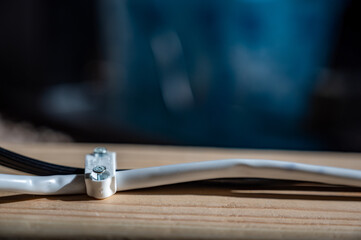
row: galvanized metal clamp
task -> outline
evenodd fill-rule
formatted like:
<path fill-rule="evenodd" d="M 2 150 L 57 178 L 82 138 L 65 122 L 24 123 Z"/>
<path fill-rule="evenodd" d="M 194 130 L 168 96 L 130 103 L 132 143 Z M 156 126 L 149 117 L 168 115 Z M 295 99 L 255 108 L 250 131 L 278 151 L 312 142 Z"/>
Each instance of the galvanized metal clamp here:
<path fill-rule="evenodd" d="M 116 152 L 107 152 L 106 148 L 100 147 L 96 147 L 92 154 L 87 154 L 85 158 L 85 177 L 86 191 L 89 196 L 99 199 L 103 199 L 111 196 L 116 193 L 117 188 L 116 181 Z"/>

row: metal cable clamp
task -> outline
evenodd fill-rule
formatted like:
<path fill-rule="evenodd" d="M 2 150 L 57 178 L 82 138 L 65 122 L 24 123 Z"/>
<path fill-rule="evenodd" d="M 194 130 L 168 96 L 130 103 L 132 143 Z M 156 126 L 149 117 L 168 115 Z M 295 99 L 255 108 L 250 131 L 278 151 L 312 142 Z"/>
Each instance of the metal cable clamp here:
<path fill-rule="evenodd" d="M 93 153 L 86 155 L 85 160 L 85 173 L 84 175 L 87 195 L 99 199 L 103 199 L 111 196 L 116 193 L 117 189 L 116 178 L 116 152 L 108 152 L 105 148 L 101 147 L 95 148 Z"/>

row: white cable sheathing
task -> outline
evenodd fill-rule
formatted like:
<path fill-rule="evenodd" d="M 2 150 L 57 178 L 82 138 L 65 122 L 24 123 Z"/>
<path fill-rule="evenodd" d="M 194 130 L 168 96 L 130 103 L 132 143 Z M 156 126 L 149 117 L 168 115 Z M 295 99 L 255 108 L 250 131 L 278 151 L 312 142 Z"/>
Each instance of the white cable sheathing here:
<path fill-rule="evenodd" d="M 220 178 L 260 178 L 279 179 L 294 180 L 318 182 L 331 184 L 355 186 L 361 187 L 361 170 L 356 170 L 297 163 L 269 160 L 245 159 L 229 159 L 225 160 L 219 160 L 188 163 L 138 169 L 116 172 L 117 184 L 117 190 L 119 191 L 151 187 L 177 183 Z"/>
<path fill-rule="evenodd" d="M 226 160 L 219 160 L 188 163 L 146 168 L 121 171 L 116 172 L 117 191 L 121 191 L 165 185 L 177 183 L 220 178 L 259 178 L 278 179 L 295 180 L 317 182 L 332 184 L 354 186 L 361 187 L 361 171 L 357 170 L 313 165 L 270 160 L 242 159 L 228 159 Z M 81 194 L 86 193 L 84 174 L 74 175 L 34 176 L 0 174 L 0 190 L 31 194 L 46 195 L 75 194 Z"/>
<path fill-rule="evenodd" d="M 0 174 L 0 191 L 6 191 L 17 192 L 26 194 L 47 195 L 79 194 L 86 193 L 84 178 L 84 174 L 74 175 L 65 175 L 43 176 L 32 176 L 18 175 Z"/>

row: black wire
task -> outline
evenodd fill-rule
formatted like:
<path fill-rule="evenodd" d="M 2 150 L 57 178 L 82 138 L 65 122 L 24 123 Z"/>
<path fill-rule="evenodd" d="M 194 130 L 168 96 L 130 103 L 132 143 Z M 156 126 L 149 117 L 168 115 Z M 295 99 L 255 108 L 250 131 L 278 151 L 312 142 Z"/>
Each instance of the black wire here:
<path fill-rule="evenodd" d="M 45 162 L 28 157 L 13 152 L 0 147 L 0 165 L 20 171 L 36 175 L 44 176 L 51 175 L 55 175 L 78 174 L 84 174 L 84 169 L 80 168 L 69 167 L 55 164 Z"/>
<path fill-rule="evenodd" d="M 56 175 L 79 174 L 84 174 L 84 168 L 77 168 L 59 165 L 50 163 L 27 157 L 0 147 L 0 165 L 23 172 L 29 173 L 35 175 L 43 176 Z M 128 169 L 117 169 L 117 171 L 123 171 Z"/>

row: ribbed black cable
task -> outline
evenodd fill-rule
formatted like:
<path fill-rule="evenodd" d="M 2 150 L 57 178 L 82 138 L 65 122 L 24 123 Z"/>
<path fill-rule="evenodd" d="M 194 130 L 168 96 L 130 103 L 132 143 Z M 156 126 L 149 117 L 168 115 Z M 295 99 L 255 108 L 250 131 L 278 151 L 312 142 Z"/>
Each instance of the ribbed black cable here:
<path fill-rule="evenodd" d="M 83 174 L 85 169 L 79 168 L 70 167 L 54 164 L 45 162 L 28 157 L 13 152 L 0 147 L 0 165 L 20 171 L 36 175 L 44 176 L 51 175 L 79 174 Z"/>

